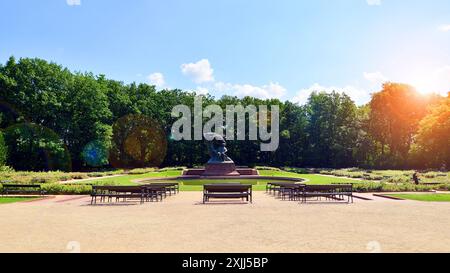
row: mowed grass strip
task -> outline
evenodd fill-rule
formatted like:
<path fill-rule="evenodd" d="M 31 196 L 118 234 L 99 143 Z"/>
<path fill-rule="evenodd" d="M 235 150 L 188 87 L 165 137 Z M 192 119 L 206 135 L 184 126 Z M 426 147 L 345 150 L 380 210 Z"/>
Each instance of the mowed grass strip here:
<path fill-rule="evenodd" d="M 450 202 L 450 194 L 390 194 L 387 196 L 390 196 L 403 199 L 416 201 L 431 202 Z"/>
<path fill-rule="evenodd" d="M 37 197 L 0 197 L 0 204 L 6 204 L 20 202 L 28 201 L 38 199 Z"/>
<path fill-rule="evenodd" d="M 308 184 L 314 185 L 338 183 L 347 184 L 363 183 L 363 181 L 352 179 L 341 177 L 331 177 L 322 175 L 314 174 L 299 174 L 291 172 L 284 171 L 264 170 L 259 171 L 261 176 L 283 177 L 287 177 L 298 178 L 306 179 Z"/>
<path fill-rule="evenodd" d="M 182 171 L 176 170 L 171 170 L 169 171 L 157 172 L 153 172 L 144 174 L 132 175 L 126 175 L 117 177 L 113 177 L 102 179 L 93 180 L 89 181 L 89 180 L 81 182 L 81 184 L 104 185 L 118 185 L 129 186 L 138 185 L 138 183 L 132 181 L 136 180 L 148 178 L 161 178 L 161 179 L 180 176 L 182 173 Z"/>

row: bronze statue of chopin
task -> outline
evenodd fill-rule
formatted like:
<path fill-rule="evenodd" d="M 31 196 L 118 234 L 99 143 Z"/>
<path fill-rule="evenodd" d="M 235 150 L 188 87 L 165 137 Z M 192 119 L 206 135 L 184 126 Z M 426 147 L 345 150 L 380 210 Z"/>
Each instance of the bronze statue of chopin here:
<path fill-rule="evenodd" d="M 208 163 L 213 164 L 222 163 L 226 162 L 229 163 L 233 163 L 233 160 L 226 155 L 227 150 L 226 145 L 226 138 L 223 136 L 216 133 L 205 133 L 204 136 L 207 142 L 208 150 L 211 157 Z"/>

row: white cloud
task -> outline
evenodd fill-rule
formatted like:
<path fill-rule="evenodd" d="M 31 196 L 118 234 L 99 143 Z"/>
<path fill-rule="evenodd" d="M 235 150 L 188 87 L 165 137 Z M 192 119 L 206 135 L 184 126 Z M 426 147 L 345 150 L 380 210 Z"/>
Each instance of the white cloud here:
<path fill-rule="evenodd" d="M 371 82 L 372 83 L 383 83 L 389 80 L 388 79 L 388 78 L 384 76 L 381 72 L 364 72 L 363 74 L 365 79 Z"/>
<path fill-rule="evenodd" d="M 381 0 L 366 0 L 367 4 L 371 6 L 378 6 L 382 4 Z"/>
<path fill-rule="evenodd" d="M 181 67 L 182 73 L 187 76 L 191 78 L 194 82 L 199 84 L 201 83 L 210 82 L 214 81 L 214 77 L 213 74 L 214 70 L 212 69 L 208 59 L 203 59 L 195 63 L 182 64 Z"/>
<path fill-rule="evenodd" d="M 161 87 L 165 85 L 165 81 L 164 76 L 162 73 L 157 72 L 155 73 L 151 74 L 146 78 L 149 80 L 150 84 L 155 85 L 157 87 Z"/>
<path fill-rule="evenodd" d="M 66 0 L 67 5 L 72 6 L 80 6 L 81 4 L 81 0 Z"/>
<path fill-rule="evenodd" d="M 217 82 L 214 86 L 215 90 L 222 93 L 229 93 L 234 96 L 241 97 L 250 96 L 262 99 L 278 98 L 282 98 L 285 94 L 287 90 L 282 86 L 278 83 L 274 83 L 272 82 L 267 85 L 260 86 L 256 86 L 249 84 L 233 84 L 229 83 Z"/>
<path fill-rule="evenodd" d="M 445 32 L 449 32 L 450 30 L 450 24 L 448 25 L 443 25 L 439 26 L 438 30 L 439 29 L 441 31 Z"/>
<path fill-rule="evenodd" d="M 389 81 L 389 79 L 380 72 L 364 72 L 363 75 L 366 80 L 370 82 L 370 88 L 372 89 L 381 88 L 383 84 Z"/>
<path fill-rule="evenodd" d="M 352 101 L 353 99 L 357 105 L 361 105 L 367 103 L 370 99 L 370 92 L 357 88 L 353 86 L 337 87 L 330 86 L 330 87 L 321 86 L 320 84 L 316 83 L 309 87 L 310 88 L 303 89 L 297 92 L 296 96 L 291 100 L 299 104 L 303 104 L 307 103 L 309 96 L 314 92 L 323 92 L 330 93 L 333 91 L 340 93 L 344 93 L 351 97 Z"/>

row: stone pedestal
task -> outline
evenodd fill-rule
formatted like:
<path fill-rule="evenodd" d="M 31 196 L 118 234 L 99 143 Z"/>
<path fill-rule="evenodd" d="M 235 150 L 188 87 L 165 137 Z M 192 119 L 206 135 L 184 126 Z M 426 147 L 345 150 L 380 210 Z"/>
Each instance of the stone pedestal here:
<path fill-rule="evenodd" d="M 204 173 L 201 175 L 206 176 L 240 176 L 239 172 L 236 169 L 236 165 L 232 162 L 223 162 L 219 163 L 207 163 Z"/>

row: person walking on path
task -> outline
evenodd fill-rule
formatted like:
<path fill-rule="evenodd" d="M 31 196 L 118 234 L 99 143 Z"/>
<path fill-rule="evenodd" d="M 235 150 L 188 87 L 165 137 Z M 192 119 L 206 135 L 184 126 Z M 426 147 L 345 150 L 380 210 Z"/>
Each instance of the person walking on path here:
<path fill-rule="evenodd" d="M 419 185 L 420 183 L 419 175 L 417 171 L 413 174 L 413 180 L 416 185 Z"/>

